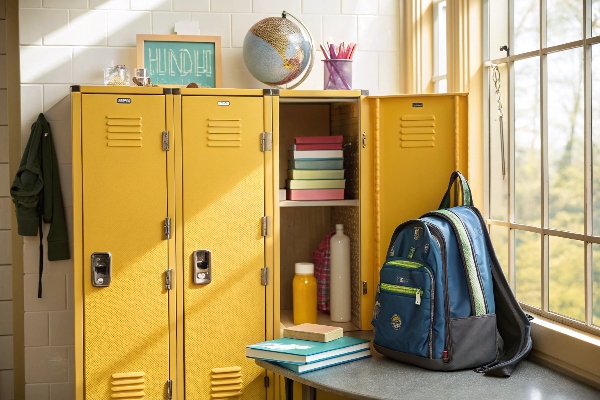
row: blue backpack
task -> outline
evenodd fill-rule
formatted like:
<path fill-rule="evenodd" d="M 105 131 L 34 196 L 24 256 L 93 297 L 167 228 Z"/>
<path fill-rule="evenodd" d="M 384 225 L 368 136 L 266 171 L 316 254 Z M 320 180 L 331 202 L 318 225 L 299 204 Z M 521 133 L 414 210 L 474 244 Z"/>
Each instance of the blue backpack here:
<path fill-rule="evenodd" d="M 374 349 L 388 357 L 429 369 L 445 371 L 473 368 L 478 372 L 509 377 L 517 363 L 529 353 L 531 346 L 529 317 L 522 311 L 505 278 L 492 246 L 484 219 L 478 210 L 473 206 L 470 189 L 466 180 L 457 170 L 452 175 L 439 210 L 427 213 L 418 219 L 410 220 L 397 227 L 392 236 L 385 262 L 381 269 L 372 322 L 374 329 Z M 459 177 L 463 206 L 450 208 L 450 194 L 453 183 Z"/>

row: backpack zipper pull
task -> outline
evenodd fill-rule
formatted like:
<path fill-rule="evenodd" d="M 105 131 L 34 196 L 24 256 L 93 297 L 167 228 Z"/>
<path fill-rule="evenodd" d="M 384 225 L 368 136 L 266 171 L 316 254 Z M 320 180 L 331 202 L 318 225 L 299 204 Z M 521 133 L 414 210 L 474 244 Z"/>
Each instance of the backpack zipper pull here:
<path fill-rule="evenodd" d="M 420 305 L 421 303 L 421 289 L 417 289 L 416 294 L 416 298 L 415 303 L 416 305 Z"/>

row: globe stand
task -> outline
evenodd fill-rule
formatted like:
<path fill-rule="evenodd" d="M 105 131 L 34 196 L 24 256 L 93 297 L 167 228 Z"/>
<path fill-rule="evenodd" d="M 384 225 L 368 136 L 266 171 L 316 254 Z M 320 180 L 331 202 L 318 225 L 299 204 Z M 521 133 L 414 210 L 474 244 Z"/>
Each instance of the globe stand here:
<path fill-rule="evenodd" d="M 302 29 L 304 29 L 308 36 L 310 41 L 310 58 L 309 63 L 306 69 L 303 74 L 299 79 L 299 81 L 295 83 L 291 86 L 282 87 L 278 85 L 269 85 L 281 89 L 293 89 L 303 83 L 308 76 L 311 71 L 314 64 L 315 52 L 315 48 L 313 39 L 312 35 L 306 26 L 298 19 L 291 14 L 284 11 L 282 13 L 282 18 L 287 18 L 288 15 L 300 25 Z"/>

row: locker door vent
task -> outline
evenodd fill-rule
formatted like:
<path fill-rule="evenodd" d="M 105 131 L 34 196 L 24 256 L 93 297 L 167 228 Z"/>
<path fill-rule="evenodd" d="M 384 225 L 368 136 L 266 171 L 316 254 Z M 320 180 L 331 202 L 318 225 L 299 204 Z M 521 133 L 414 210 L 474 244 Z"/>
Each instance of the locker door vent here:
<path fill-rule="evenodd" d="M 241 367 L 237 366 L 231 366 L 233 367 L 215 368 L 211 370 L 211 398 L 218 399 L 225 399 L 240 396 L 242 393 L 242 385 L 243 381 L 242 378 Z"/>
<path fill-rule="evenodd" d="M 215 119 L 209 118 L 207 121 L 207 131 L 208 147 L 241 147 L 242 127 L 242 123 L 241 119 Z"/>
<path fill-rule="evenodd" d="M 111 147 L 142 147 L 142 120 L 141 116 L 107 116 L 107 145 Z"/>
<path fill-rule="evenodd" d="M 111 398 L 126 400 L 130 399 L 135 400 L 141 399 L 145 397 L 144 389 L 145 389 L 145 372 L 129 372 L 127 373 L 118 373 L 112 374 L 112 385 L 111 389 L 112 391 Z"/>
<path fill-rule="evenodd" d="M 400 118 L 401 122 L 400 135 L 400 147 L 407 148 L 434 147 L 435 145 L 435 116 L 431 115 L 405 115 Z"/>

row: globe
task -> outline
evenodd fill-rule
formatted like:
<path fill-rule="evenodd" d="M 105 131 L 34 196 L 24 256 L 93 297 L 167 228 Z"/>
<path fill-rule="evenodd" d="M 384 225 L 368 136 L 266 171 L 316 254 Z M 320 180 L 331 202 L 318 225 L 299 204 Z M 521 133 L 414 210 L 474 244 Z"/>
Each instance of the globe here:
<path fill-rule="evenodd" d="M 300 84 L 309 73 L 313 60 L 313 47 L 311 34 L 302 23 L 296 19 L 304 28 L 306 35 L 296 24 L 289 20 L 286 16 L 294 17 L 284 12 L 282 17 L 272 17 L 263 19 L 251 27 L 244 40 L 243 47 L 243 55 L 245 64 L 249 71 L 256 79 L 265 84 L 278 87 L 288 84 L 298 78 L 304 71 L 305 73 L 301 80 L 288 88 L 292 88 Z"/>

